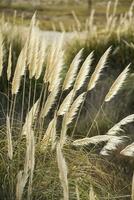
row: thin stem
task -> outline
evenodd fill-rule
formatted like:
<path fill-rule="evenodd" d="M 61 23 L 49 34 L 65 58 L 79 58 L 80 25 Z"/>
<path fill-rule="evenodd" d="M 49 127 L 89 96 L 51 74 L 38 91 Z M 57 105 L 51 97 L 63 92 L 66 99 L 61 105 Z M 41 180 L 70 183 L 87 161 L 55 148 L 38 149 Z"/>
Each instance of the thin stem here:
<path fill-rule="evenodd" d="M 25 98 L 26 84 L 26 73 L 24 74 L 23 87 L 22 101 L 21 116 L 21 121 L 20 134 L 18 140 L 18 146 L 20 147 L 22 136 L 21 132 L 22 132 L 23 121 L 24 113 L 24 108 Z M 19 166 L 21 157 L 20 154 L 20 149 L 22 148 L 18 148 L 18 157 L 17 161 L 18 159 L 17 172 L 19 172 Z"/>
<path fill-rule="evenodd" d="M 42 118 L 41 113 L 42 115 L 43 108 L 45 104 L 46 100 L 47 93 L 48 89 L 48 84 L 47 82 L 45 89 L 44 90 L 43 101 L 40 113 L 39 119 L 40 127 L 39 126 L 40 133 L 38 139 L 39 143 L 41 141 L 43 128 L 44 126 L 44 118 Z"/>
<path fill-rule="evenodd" d="M 11 131 L 13 127 L 14 116 L 15 112 L 15 108 L 16 104 L 17 94 L 15 94 L 14 98 L 12 111 L 11 124 Z"/>
<path fill-rule="evenodd" d="M 8 80 L 8 91 L 7 104 L 7 115 L 9 112 L 9 105 L 10 93 L 10 85 Z"/>
<path fill-rule="evenodd" d="M 37 85 L 37 80 L 35 80 L 34 87 L 34 92 L 33 101 L 33 105 L 34 105 L 36 97 L 36 93 Z"/>
<path fill-rule="evenodd" d="M 85 95 L 85 96 L 79 110 L 75 123 L 71 136 L 71 140 L 73 138 L 75 131 L 76 128 L 80 117 L 81 112 L 85 102 L 87 95 L 87 91 Z"/>
<path fill-rule="evenodd" d="M 103 106 L 105 102 L 104 100 L 97 113 L 98 114 L 96 114 L 94 119 L 87 133 L 86 137 L 88 137 L 94 125 L 94 122 L 95 124 L 98 117 Z"/>
<path fill-rule="evenodd" d="M 39 105 L 38 106 L 40 110 L 41 101 L 43 93 L 44 88 L 45 90 L 45 85 L 43 84 L 40 95 L 39 100 Z M 40 120 L 37 120 L 36 121 L 34 125 L 34 130 L 35 128 Z M 38 119 L 40 118 L 40 114 L 39 113 Z M 38 128 L 38 130 L 39 130 L 39 129 Z M 38 138 L 38 137 L 37 136 L 37 138 Z"/>
<path fill-rule="evenodd" d="M 11 118 L 12 111 L 14 98 L 14 95 L 12 95 L 11 99 L 11 103 L 9 113 L 9 118 Z"/>
<path fill-rule="evenodd" d="M 30 109 L 31 96 L 31 81 L 33 80 L 30 79 L 29 91 L 28 104 L 28 113 Z"/>
<path fill-rule="evenodd" d="M 46 98 L 48 88 L 48 84 L 47 82 L 45 86 L 44 84 L 44 92 L 42 104 L 40 113 L 40 117 L 41 119 L 41 115 L 45 104 Z"/>
<path fill-rule="evenodd" d="M 61 98 L 62 100 L 63 91 L 64 90 L 62 90 L 59 98 L 56 111 L 58 111 L 60 104 Z"/>
<path fill-rule="evenodd" d="M 24 110 L 25 96 L 26 82 L 26 72 L 24 76 L 23 86 L 23 90 L 22 103 L 21 116 L 21 127 L 22 129 L 23 120 Z"/>

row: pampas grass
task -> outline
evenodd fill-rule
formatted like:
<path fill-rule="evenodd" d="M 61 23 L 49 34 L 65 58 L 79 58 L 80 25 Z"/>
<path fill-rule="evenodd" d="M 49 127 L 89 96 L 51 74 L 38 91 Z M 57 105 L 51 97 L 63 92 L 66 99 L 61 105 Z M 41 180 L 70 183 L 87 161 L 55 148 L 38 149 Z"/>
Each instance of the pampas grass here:
<path fill-rule="evenodd" d="M 89 55 L 84 62 L 81 68 L 80 69 L 80 70 L 77 76 L 76 80 L 74 84 L 74 90 L 76 91 L 80 89 L 84 83 L 87 77 L 87 76 L 89 73 L 91 69 L 92 58 L 93 56 L 93 52 L 89 54 Z"/>
<path fill-rule="evenodd" d="M 43 119 L 46 115 L 47 116 L 48 113 L 52 107 L 55 102 L 56 97 L 58 93 L 58 89 L 59 83 L 58 83 L 53 90 L 49 95 L 42 110 L 41 116 Z"/>
<path fill-rule="evenodd" d="M 43 66 L 45 60 L 46 54 L 46 44 L 44 39 L 42 39 L 44 38 L 40 39 L 40 44 L 41 42 L 40 47 L 38 54 L 38 58 L 36 59 L 38 59 L 37 66 L 38 66 L 36 72 L 35 71 L 35 76 L 36 80 L 40 78 L 42 72 Z"/>
<path fill-rule="evenodd" d="M 107 102 L 111 100 L 118 92 L 121 88 L 125 80 L 128 75 L 130 65 L 128 65 L 121 74 L 120 74 L 111 87 L 108 93 L 105 98 L 105 102 Z"/>
<path fill-rule="evenodd" d="M 110 155 L 108 154 L 116 150 L 117 148 L 118 150 L 118 147 L 124 143 L 126 137 L 124 136 L 119 136 L 121 137 L 115 136 L 113 136 L 103 148 L 100 153 L 102 155 Z"/>
<path fill-rule="evenodd" d="M 12 47 L 10 43 L 9 53 L 8 60 L 7 76 L 7 80 L 9 81 L 11 77 L 11 73 L 12 61 Z"/>
<path fill-rule="evenodd" d="M 92 136 L 94 137 L 80 139 L 73 141 L 73 145 L 78 146 L 82 146 L 90 144 L 96 144 L 101 142 L 105 142 L 113 138 L 113 136 L 103 135 L 99 135 L 97 136 Z"/>
<path fill-rule="evenodd" d="M 82 94 L 77 97 L 77 98 L 73 103 L 68 111 L 64 116 L 62 124 L 61 134 L 60 139 L 60 144 L 62 148 L 64 144 L 65 144 L 66 140 L 66 134 L 68 125 L 71 123 L 75 116 L 78 109 L 80 105 L 83 100 L 84 96 L 85 93 L 82 93 Z"/>
<path fill-rule="evenodd" d="M 119 153 L 126 156 L 128 156 L 133 157 L 134 155 L 134 143 L 133 143 L 129 145 L 124 149 Z"/>
<path fill-rule="evenodd" d="M 25 44 L 23 46 L 18 58 L 15 70 L 12 71 L 12 60 L 13 52 L 12 45 L 10 45 L 9 50 L 7 72 L 7 82 L 11 81 L 11 92 L 9 87 L 8 97 L 10 101 L 10 92 L 11 94 L 11 105 L 10 103 L 6 115 L 6 119 L 7 149 L 9 161 L 14 162 L 17 153 L 17 165 L 15 175 L 16 178 L 13 187 L 16 188 L 16 199 L 20 200 L 25 198 L 32 199 L 34 194 L 33 189 L 35 173 L 40 176 L 37 169 L 39 160 L 36 154 L 43 155 L 42 163 L 43 161 L 43 174 L 47 172 L 44 166 L 47 165 L 48 158 L 47 155 L 49 153 L 54 155 L 57 162 L 54 163 L 55 168 L 58 167 L 59 181 L 63 190 L 63 195 L 64 200 L 68 200 L 72 195 L 69 188 L 71 184 L 75 185 L 77 200 L 81 199 L 82 193 L 80 187 L 77 183 L 82 175 L 84 168 L 79 172 L 80 174 L 75 182 L 70 184 L 68 176 L 68 162 L 71 157 L 69 156 L 66 160 L 66 153 L 65 149 L 69 148 L 71 156 L 71 151 L 74 151 L 75 146 L 84 146 L 90 144 L 97 144 L 105 142 L 106 144 L 101 151 L 101 154 L 105 155 L 115 150 L 121 145 L 125 143 L 126 136 L 117 136 L 118 132 L 122 130 L 122 126 L 127 124 L 133 122 L 134 116 L 130 115 L 119 122 L 104 135 L 99 135 L 89 138 L 91 137 L 80 139 L 78 137 L 75 141 L 73 137 L 70 139 L 70 134 L 73 123 L 78 116 L 79 111 L 81 110 L 88 92 L 91 93 L 96 86 L 103 70 L 107 65 L 111 50 L 110 46 L 102 56 L 92 74 L 90 80 L 88 80 L 88 76 L 91 71 L 91 67 L 94 56 L 93 52 L 90 53 L 84 61 L 82 61 L 83 49 L 79 50 L 70 65 L 66 74 L 65 79 L 62 79 L 62 73 L 65 64 L 64 59 L 65 53 L 63 45 L 64 36 L 62 36 L 59 41 L 55 41 L 48 47 L 44 38 L 42 42 L 42 39 L 37 28 L 36 30 L 36 20 L 34 15 L 32 19 Z M 129 71 L 129 66 L 128 66 L 118 77 L 110 89 L 104 100 L 107 103 L 117 95 L 125 80 Z M 97 189 L 94 183 L 94 179 L 90 184 L 88 179 L 88 189 L 86 198 L 97 199 Z M 21 121 L 20 125 L 15 117 L 17 110 L 16 105 L 21 92 L 23 92 L 22 104 Z M 1 39 L 1 48 L 0 52 L 1 56 L 1 68 L 3 65 L 3 39 Z M 23 142 L 23 149 L 24 159 L 21 160 L 21 146 Z M 86 81 L 88 82 L 88 87 L 83 87 Z M 28 86 L 28 94 L 26 90 L 26 83 Z M 10 169 L 12 170 L 15 165 L 11 165 Z M 83 151 L 82 148 L 79 151 L 80 155 Z M 73 172 L 75 175 L 75 166 L 73 166 L 74 170 Z M 38 82 L 40 85 L 40 89 L 38 89 Z M 13 78 L 10 76 L 13 72 Z M 124 149 L 123 153 L 124 155 L 126 150 Z M 81 165 L 81 160 L 79 160 L 79 164 Z M 17 148 L 20 150 L 16 153 Z M 110 18 L 108 14 L 106 18 Z M 48 183 L 46 179 L 44 183 Z M 18 126 L 15 130 L 16 124 Z M 84 160 L 82 160 L 83 164 L 84 166 Z M 87 156 L 86 159 L 90 160 Z M 75 160 L 75 154 L 73 156 Z M 40 185 L 40 179 L 38 184 Z M 44 191 L 46 189 L 44 185 Z"/>
<path fill-rule="evenodd" d="M 108 48 L 99 61 L 96 67 L 94 72 L 91 77 L 88 85 L 88 91 L 92 90 L 95 86 L 96 85 L 101 73 L 104 68 L 105 66 L 106 68 L 106 65 L 107 59 L 110 53 L 111 49 L 111 48 L 112 47 Z"/>
<path fill-rule="evenodd" d="M 72 89 L 70 92 L 66 97 L 60 106 L 60 107 L 57 113 L 59 115 L 64 115 L 67 111 L 68 113 L 69 108 L 71 104 L 74 93 L 74 92 Z"/>
<path fill-rule="evenodd" d="M 72 86 L 74 79 L 75 79 L 79 64 L 80 63 L 83 50 L 82 48 L 77 54 L 73 60 L 67 73 L 65 79 L 63 83 L 62 90 L 66 90 L 70 88 Z"/>
<path fill-rule="evenodd" d="M 124 118 L 119 122 L 113 126 L 109 131 L 108 129 L 107 135 L 116 135 L 120 133 L 120 131 L 122 131 L 124 130 L 120 127 L 126 125 L 133 122 L 134 120 L 134 114 L 133 114 L 131 115 L 130 115 Z"/>
<path fill-rule="evenodd" d="M 12 95 L 16 94 L 18 93 L 21 81 L 21 77 L 24 75 L 26 66 L 26 60 L 25 49 L 27 45 L 22 49 L 22 50 L 19 56 L 16 67 L 12 83 Z"/>
<path fill-rule="evenodd" d="M 63 148 L 67 143 L 67 138 L 69 139 L 67 135 L 68 127 L 73 121 L 78 112 L 80 106 L 83 101 L 84 103 L 84 98 L 87 91 L 80 93 L 76 98 L 75 96 L 76 92 L 82 87 L 86 80 L 91 69 L 91 65 L 93 57 L 93 53 L 90 53 L 89 55 L 83 63 L 78 73 L 77 73 L 81 58 L 82 53 L 81 49 L 72 62 L 66 76 L 60 91 L 60 85 L 62 82 L 60 78 L 63 64 L 63 51 L 61 48 L 62 46 L 61 43 L 56 51 L 53 45 L 47 56 L 47 63 L 44 76 L 43 83 L 42 91 L 45 89 L 46 92 L 44 94 L 43 101 L 41 100 L 42 96 L 35 102 L 35 94 L 33 98 L 33 103 L 30 110 L 31 94 L 31 84 L 29 92 L 30 91 L 27 115 L 26 114 L 24 126 L 22 126 L 21 135 L 26 138 L 26 152 L 24 164 L 24 169 L 18 171 L 16 190 L 16 198 L 22 200 L 26 185 L 28 185 L 28 190 L 27 197 L 31 198 L 32 193 L 33 175 L 35 167 L 35 157 L 36 143 L 40 144 L 40 148 L 43 152 L 47 151 L 50 144 L 51 146 L 51 150 L 54 151 L 56 146 L 56 152 L 57 162 L 59 170 L 59 176 L 60 180 L 63 190 L 63 195 L 65 200 L 69 200 L 69 191 L 67 173 L 67 165 L 65 159 L 63 155 Z M 18 93 L 21 83 L 21 78 L 25 73 L 26 63 L 32 66 L 28 68 L 30 75 L 30 79 L 35 77 L 36 80 L 41 76 L 42 68 L 44 62 L 45 54 L 43 51 L 44 49 L 44 43 L 41 47 L 37 37 L 35 45 L 31 51 L 35 52 L 35 58 L 30 61 L 30 54 L 28 59 L 26 53 L 32 47 L 28 48 L 28 43 L 26 43 L 19 56 L 14 75 L 12 83 L 12 94 L 18 95 Z M 90 144 L 97 144 L 101 142 L 107 142 L 106 146 L 102 149 L 101 153 L 115 150 L 124 140 L 124 136 L 120 137 L 107 134 L 103 136 L 96 136 L 89 138 L 80 139 L 73 141 L 73 146 L 84 146 Z M 91 77 L 90 81 L 88 85 L 88 91 L 94 88 L 107 61 L 111 48 L 109 48 L 104 54 L 100 60 L 97 66 Z M 54 109 L 54 114 L 44 134 L 43 131 L 45 120 L 52 109 L 53 105 L 57 105 Z M 61 129 L 59 137 L 57 132 L 58 116 L 62 116 L 63 118 L 61 125 Z M 63 98 L 61 93 L 69 89 L 73 85 L 73 89 Z M 36 130 L 38 130 L 40 140 L 35 140 L 35 133 L 38 138 L 38 134 L 36 134 Z M 34 126 L 34 121 L 37 120 L 39 115 L 39 121 Z M 127 119 L 127 123 L 133 120 L 131 115 L 131 119 Z M 61 96 L 63 99 L 61 104 L 60 100 Z M 60 99 L 58 93 L 61 92 Z M 11 150 L 11 145 L 7 148 Z M 126 123 L 122 122 L 120 126 Z M 39 63 L 39 71 L 37 66 Z M 39 57 L 42 60 L 39 62 Z M 58 99 L 58 106 L 56 103 Z M 9 155 L 11 160 L 13 158 Z M 41 52 L 41 58 L 39 56 Z M 10 141 L 12 140 L 10 136 Z M 48 88 L 45 86 L 48 85 Z M 36 87 L 33 89 L 36 90 Z M 38 125 L 41 123 L 41 126 Z"/>
<path fill-rule="evenodd" d="M 27 114 L 24 125 L 23 126 L 22 131 L 22 135 L 27 135 L 27 134 L 32 127 L 32 125 L 34 121 L 35 118 L 37 117 L 38 109 L 39 100 L 38 99 L 34 105 L 33 105 L 31 109 Z"/>

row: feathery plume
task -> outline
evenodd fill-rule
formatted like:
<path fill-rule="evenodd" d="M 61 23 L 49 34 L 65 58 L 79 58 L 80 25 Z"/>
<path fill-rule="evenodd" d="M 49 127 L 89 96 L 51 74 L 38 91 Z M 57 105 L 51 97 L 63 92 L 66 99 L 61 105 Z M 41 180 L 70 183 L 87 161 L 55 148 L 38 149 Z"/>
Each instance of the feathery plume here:
<path fill-rule="evenodd" d="M 109 155 L 109 152 L 116 150 L 118 147 L 120 145 L 125 142 L 123 141 L 128 137 L 122 136 L 118 137 L 120 136 L 113 136 L 103 148 L 100 153 L 102 155 Z"/>
<path fill-rule="evenodd" d="M 78 96 L 71 106 L 67 114 L 66 115 L 66 123 L 67 125 L 71 123 L 78 109 L 84 98 L 85 92 L 82 93 L 82 94 Z"/>
<path fill-rule="evenodd" d="M 39 48 L 39 39 L 38 35 L 37 35 L 34 42 L 34 46 L 32 58 L 31 62 L 29 64 L 29 77 L 31 80 L 34 76 L 37 70 L 38 66 L 37 67 L 38 62 Z"/>
<path fill-rule="evenodd" d="M 25 185 L 26 185 L 28 178 L 28 173 L 26 174 L 25 175 L 23 171 L 19 171 L 17 175 L 17 179 L 16 192 L 16 198 L 17 200 L 21 200 L 22 198 L 23 193 Z"/>
<path fill-rule="evenodd" d="M 115 135 L 119 133 L 121 131 L 123 131 L 121 127 L 122 126 L 123 126 L 134 121 L 134 114 L 130 115 L 124 118 L 119 122 L 112 127 L 107 133 L 107 135 Z"/>
<path fill-rule="evenodd" d="M 70 91 L 70 92 L 63 101 L 62 104 L 61 104 L 57 114 L 60 115 L 64 115 L 68 110 L 71 104 L 73 96 L 73 90 Z"/>
<path fill-rule="evenodd" d="M 47 129 L 42 140 L 42 144 L 41 147 L 42 149 L 46 149 L 47 146 L 50 141 L 52 142 L 52 149 L 53 149 L 55 145 L 56 135 L 56 126 L 57 120 L 56 115 L 51 121 L 49 124 Z"/>
<path fill-rule="evenodd" d="M 7 134 L 8 148 L 8 157 L 12 160 L 13 155 L 13 151 L 12 138 L 11 129 L 9 116 L 7 114 L 6 120 L 6 124 Z"/>
<path fill-rule="evenodd" d="M 52 72 L 54 65 L 55 61 L 55 57 L 57 44 L 55 40 L 54 41 L 52 45 L 51 45 L 47 53 L 46 68 L 45 72 L 44 79 L 43 79 L 45 83 L 48 82 L 49 82 L 50 74 Z"/>
<path fill-rule="evenodd" d="M 49 91 L 51 91 L 55 88 L 55 84 L 56 86 L 60 81 L 61 77 L 60 79 L 62 69 L 63 67 L 63 57 L 64 53 L 63 51 L 59 51 L 59 52 L 55 59 L 55 63 L 53 63 L 53 69 L 50 74 L 49 81 Z"/>
<path fill-rule="evenodd" d="M 91 65 L 93 56 L 93 52 L 91 52 L 84 62 L 76 78 L 76 80 L 74 84 L 74 90 L 76 91 L 80 89 L 84 83 L 91 68 Z"/>
<path fill-rule="evenodd" d="M 44 39 L 43 39 L 39 42 L 41 42 L 40 48 L 38 56 L 38 61 L 37 66 L 39 67 L 37 67 L 35 76 L 36 80 L 39 79 L 40 76 L 42 72 L 42 69 L 45 58 L 46 52 L 46 45 Z"/>
<path fill-rule="evenodd" d="M 52 91 L 55 85 L 59 81 L 60 77 L 61 69 L 62 71 L 63 61 L 63 57 L 64 53 L 62 49 L 63 39 L 63 34 L 58 41 L 56 40 L 54 41 L 52 46 L 51 47 L 48 52 L 47 59 L 46 71 L 45 72 L 44 79 L 43 79 L 45 83 L 48 82 L 49 82 L 50 86 L 49 87 L 49 91 Z"/>
<path fill-rule="evenodd" d="M 62 188 L 63 186 L 64 200 L 69 200 L 69 191 L 68 186 L 67 171 L 67 167 L 65 159 L 62 152 L 60 144 L 58 144 L 57 147 L 57 152 L 56 150 L 57 154 L 57 160 L 59 171 L 59 177 L 61 182 Z"/>
<path fill-rule="evenodd" d="M 111 49 L 111 47 L 109 47 L 100 59 L 91 77 L 88 85 L 88 91 L 92 90 L 96 85 L 97 82 L 103 69 L 105 69 L 103 68 L 107 66 L 106 65 L 107 59 L 110 53 Z"/>
<path fill-rule="evenodd" d="M 32 127 L 33 122 L 37 114 L 38 110 L 39 98 L 34 105 L 33 105 L 31 109 L 28 113 L 26 117 L 25 122 L 22 129 L 22 135 L 27 135 L 27 134 Z"/>
<path fill-rule="evenodd" d="M 21 80 L 21 76 L 23 76 L 25 71 L 26 65 L 26 55 L 27 45 L 26 43 L 20 54 L 18 59 L 14 75 L 12 83 L 12 94 L 17 94 L 19 89 Z"/>
<path fill-rule="evenodd" d="M 32 60 L 33 57 L 34 47 L 36 35 L 35 29 L 36 19 L 36 14 L 35 12 L 31 20 L 30 24 L 30 28 L 27 39 L 28 48 L 27 51 L 27 64 L 30 66 L 28 67 L 32 66 L 30 64 Z"/>
<path fill-rule="evenodd" d="M 31 27 L 30 29 L 31 29 L 29 33 L 29 37 L 28 35 L 29 39 L 28 44 L 27 59 L 27 62 L 29 70 L 31 70 L 32 65 L 31 65 L 33 57 L 34 57 L 34 49 L 35 45 L 36 37 L 38 37 L 38 36 L 35 30 L 35 27 Z"/>
<path fill-rule="evenodd" d="M 46 117 L 48 113 L 52 107 L 55 102 L 56 97 L 58 93 L 59 87 L 58 89 L 59 84 L 57 84 L 53 90 L 49 95 L 45 103 L 44 107 L 41 112 L 41 116 L 42 118 Z"/>
<path fill-rule="evenodd" d="M 129 71 L 129 66 L 131 65 L 128 65 L 118 77 L 113 84 L 110 89 L 108 93 L 105 98 L 105 102 L 107 102 L 111 100 L 118 92 L 121 88 L 127 76 Z"/>
<path fill-rule="evenodd" d="M 71 87 L 74 80 L 75 79 L 79 64 L 81 60 L 82 52 L 83 54 L 83 49 L 81 49 L 74 58 L 66 75 L 65 79 L 63 83 L 62 89 L 63 91 L 69 89 Z"/>
<path fill-rule="evenodd" d="M 7 74 L 7 80 L 9 81 L 11 76 L 11 72 L 12 60 L 12 47 L 10 43 L 9 53 L 8 60 Z"/>
<path fill-rule="evenodd" d="M 94 136 L 90 138 L 86 138 L 75 140 L 73 143 L 73 145 L 78 146 L 82 146 L 90 144 L 97 144 L 101 142 L 105 142 L 109 140 L 109 139 L 113 137 L 114 136 L 102 135 L 96 135 L 98 136 Z"/>
<path fill-rule="evenodd" d="M 83 100 L 84 96 L 85 93 L 82 93 L 82 94 L 78 96 L 76 100 L 74 101 L 69 110 L 67 113 L 65 113 L 62 124 L 61 134 L 60 138 L 60 142 L 61 148 L 62 148 L 66 141 L 66 137 L 67 127 L 72 121 L 80 105 Z"/>
<path fill-rule="evenodd" d="M 119 153 L 126 156 L 133 157 L 134 155 L 134 141 L 133 143 L 129 145 L 124 149 Z"/>

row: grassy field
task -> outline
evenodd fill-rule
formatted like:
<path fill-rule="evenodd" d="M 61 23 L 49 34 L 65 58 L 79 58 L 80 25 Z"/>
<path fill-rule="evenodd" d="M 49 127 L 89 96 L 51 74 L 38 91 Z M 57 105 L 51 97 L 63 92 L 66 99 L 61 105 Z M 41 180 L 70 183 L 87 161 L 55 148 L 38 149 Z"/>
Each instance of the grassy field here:
<path fill-rule="evenodd" d="M 61 27 L 64 25 L 65 30 L 69 31 L 74 24 L 75 21 L 72 12 L 76 12 L 75 13 L 79 20 L 82 24 L 85 24 L 85 20 L 90 16 L 90 12 L 86 0 L 82 3 L 78 3 L 71 1 L 68 3 L 54 4 L 50 5 L 46 4 L 37 5 L 33 5 L 30 1 L 26 3 L 13 3 L 10 7 L 3 2 L 4 3 L 0 3 L 0 8 L 1 14 L 5 12 L 5 17 L 10 20 L 11 22 L 15 11 L 16 11 L 17 18 L 16 20 L 18 24 L 22 24 L 22 18 L 24 18 L 24 24 L 28 24 L 34 12 L 37 11 L 37 15 L 39 20 L 39 27 L 44 30 L 50 30 L 54 29 L 54 26 L 57 30 L 61 30 Z M 92 9 L 94 9 L 96 13 L 95 14 L 95 23 L 96 23 L 101 26 L 103 25 L 103 21 L 105 18 L 106 9 L 107 1 L 103 0 L 104 1 L 95 0 L 92 5 Z M 117 16 L 121 13 L 125 13 L 130 6 L 132 2 L 131 0 L 125 1 L 123 0 L 119 0 L 119 3 L 117 11 Z M 114 0 L 111 0 L 112 4 L 114 4 Z M 112 8 L 111 11 L 112 13 Z"/>

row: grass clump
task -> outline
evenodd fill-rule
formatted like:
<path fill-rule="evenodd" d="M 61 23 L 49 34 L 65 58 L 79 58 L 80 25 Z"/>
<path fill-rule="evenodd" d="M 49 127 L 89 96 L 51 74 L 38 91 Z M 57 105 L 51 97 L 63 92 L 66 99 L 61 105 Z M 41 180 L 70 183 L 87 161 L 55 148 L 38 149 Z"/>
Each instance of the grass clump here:
<path fill-rule="evenodd" d="M 96 195 L 97 199 L 106 199 L 116 197 L 117 199 L 121 199 L 120 195 L 125 199 L 129 199 L 130 190 L 131 184 L 130 186 L 131 177 L 124 175 L 124 172 L 117 167 L 114 163 L 110 162 L 104 158 L 99 156 L 93 152 L 89 152 L 84 150 L 81 150 L 74 148 L 68 144 L 65 147 L 63 152 L 68 166 L 68 171 L 69 193 L 70 199 L 75 200 L 77 199 L 76 194 L 76 185 L 78 186 L 79 194 L 80 198 L 84 200 L 88 199 L 90 194 L 90 186 L 92 186 Z M 62 192 L 62 188 L 60 184 L 59 177 L 59 169 L 58 171 L 56 156 L 55 151 L 51 151 L 51 149 L 49 146 L 44 150 L 41 148 L 39 143 L 36 147 L 36 153 L 35 155 L 36 163 L 34 172 L 33 183 L 32 199 L 59 199 L 63 196 Z M 14 146 L 15 152 L 12 162 L 7 156 L 7 149 L 6 136 L 1 141 L 0 173 L 1 175 L 0 184 L 1 182 L 0 194 L 1 198 L 8 200 L 12 198 L 12 199 L 16 199 L 15 195 L 16 191 L 16 180 L 18 166 L 21 170 L 23 167 L 25 147 L 25 139 L 23 138 L 20 144 L 19 140 L 14 141 Z M 28 186 L 26 185 L 24 194 L 23 195 L 23 199 L 27 199 L 27 192 Z M 18 161 L 18 155 L 21 156 Z M 18 150 L 17 145 L 19 148 Z"/>

